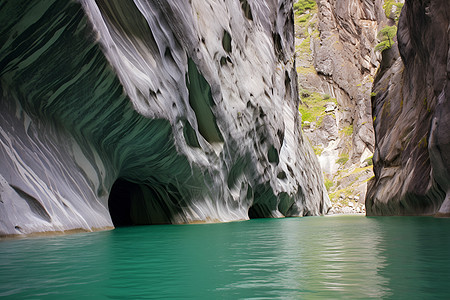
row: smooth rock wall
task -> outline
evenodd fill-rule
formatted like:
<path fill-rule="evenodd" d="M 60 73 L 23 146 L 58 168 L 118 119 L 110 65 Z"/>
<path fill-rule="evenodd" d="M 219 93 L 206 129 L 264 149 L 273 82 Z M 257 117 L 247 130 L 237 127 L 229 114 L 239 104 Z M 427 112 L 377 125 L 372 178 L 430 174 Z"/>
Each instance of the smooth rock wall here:
<path fill-rule="evenodd" d="M 294 55 L 292 1 L 133 1 L 83 1 L 78 3 L 71 1 L 6 1 L 0 11 L 0 80 L 1 96 L 0 143 L 0 235 L 25 234 L 44 231 L 87 230 L 107 228 L 118 225 L 228 221 L 260 217 L 315 215 L 327 212 L 329 204 L 316 156 L 301 134 Z"/>
<path fill-rule="evenodd" d="M 447 0 L 406 0 L 401 14 L 398 27 L 398 46 L 384 52 L 382 64 L 374 83 L 373 92 L 377 94 L 372 98 L 376 144 L 373 160 L 375 177 L 369 184 L 366 205 L 367 215 L 431 215 L 450 216 L 450 162 L 449 158 L 450 148 L 450 104 L 449 100 L 450 58 L 449 36 L 450 4 Z"/>

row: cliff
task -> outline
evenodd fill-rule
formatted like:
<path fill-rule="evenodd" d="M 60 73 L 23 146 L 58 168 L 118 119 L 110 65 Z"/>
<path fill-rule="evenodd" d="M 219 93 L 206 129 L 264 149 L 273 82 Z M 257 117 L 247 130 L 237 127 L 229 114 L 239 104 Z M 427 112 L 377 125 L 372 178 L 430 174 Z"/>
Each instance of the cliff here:
<path fill-rule="evenodd" d="M 383 60 L 374 83 L 372 102 L 376 143 L 373 160 L 375 177 L 369 184 L 366 205 L 368 215 L 433 215 L 450 216 L 450 162 L 449 158 L 450 148 L 450 134 L 449 130 L 450 116 L 449 87 L 450 71 L 449 40 L 450 3 L 446 0 L 410 0 L 405 2 L 399 21 L 397 37 L 399 45 L 383 52 Z"/>
<path fill-rule="evenodd" d="M 373 50 L 376 43 L 376 35 L 380 24 L 386 19 L 381 9 L 381 1 L 345 1 L 323 0 L 319 2 L 319 21 L 320 41 L 314 41 L 314 66 L 323 82 L 323 90 L 337 99 L 338 105 L 342 108 L 340 119 L 342 128 L 352 126 L 351 146 L 347 150 L 352 161 L 360 163 L 369 156 L 367 152 L 372 153 L 374 141 L 371 125 L 370 100 L 370 89 L 373 77 L 379 64 L 377 53 Z"/>
<path fill-rule="evenodd" d="M 373 175 L 371 163 L 374 146 L 374 137 L 371 110 L 371 91 L 373 79 L 380 62 L 381 55 L 374 49 L 378 42 L 377 33 L 389 22 L 384 9 L 384 2 L 380 0 L 365 1 L 361 0 L 338 1 L 334 0 L 320 0 L 304 9 L 296 11 L 296 45 L 301 103 L 300 110 L 303 114 L 303 130 L 319 158 L 333 205 L 332 212 L 353 211 L 359 212 L 364 210 L 364 200 L 367 187 L 367 180 Z M 297 0 L 299 4 L 313 2 L 308 0 Z"/>
<path fill-rule="evenodd" d="M 265 6 L 252 0 L 202 1 L 102 1 L 85 0 L 79 1 L 4 1 L 0 13 L 0 87 L 1 91 L 0 148 L 0 235 L 23 234 L 46 231 L 91 230 L 123 225 L 228 221 L 262 217 L 317 215 L 327 212 L 329 204 L 317 158 L 301 134 L 298 107 L 297 77 L 295 70 L 292 1 L 267 1 Z"/>

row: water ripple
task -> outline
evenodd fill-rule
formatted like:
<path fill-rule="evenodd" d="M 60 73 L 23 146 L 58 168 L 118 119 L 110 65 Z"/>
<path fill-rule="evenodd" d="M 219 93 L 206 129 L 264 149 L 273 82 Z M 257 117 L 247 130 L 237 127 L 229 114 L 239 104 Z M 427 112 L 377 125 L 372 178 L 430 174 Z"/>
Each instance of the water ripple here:
<path fill-rule="evenodd" d="M 196 299 L 200 298 L 243 299 L 355 298 L 419 298 L 439 297 L 444 298 L 450 294 L 447 283 L 450 278 L 449 264 L 450 237 L 443 228 L 449 228 L 450 221 L 430 218 L 372 218 L 349 216 L 331 217 L 255 220 L 244 222 L 204 225 L 154 226 L 122 228 L 113 231 L 65 236 L 7 241 L 0 242 L 0 297 L 22 298 L 68 298 L 93 297 L 97 299 Z"/>

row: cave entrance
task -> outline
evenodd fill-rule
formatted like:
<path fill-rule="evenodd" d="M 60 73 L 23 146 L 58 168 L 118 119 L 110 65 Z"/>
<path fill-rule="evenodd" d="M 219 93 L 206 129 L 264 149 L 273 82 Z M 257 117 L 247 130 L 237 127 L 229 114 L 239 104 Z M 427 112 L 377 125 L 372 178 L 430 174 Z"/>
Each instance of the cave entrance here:
<path fill-rule="evenodd" d="M 271 216 L 271 212 L 269 208 L 266 205 L 262 204 L 255 203 L 249 208 L 248 213 L 248 217 L 251 219 L 266 218 L 270 218 Z"/>
<path fill-rule="evenodd" d="M 118 178 L 112 186 L 108 201 L 108 207 L 112 221 L 115 227 L 157 224 L 171 224 L 171 211 L 163 197 L 147 184 L 138 184 L 127 180 L 123 178 Z"/>
<path fill-rule="evenodd" d="M 253 200 L 254 198 L 253 204 L 249 207 L 248 212 L 248 217 L 251 219 L 265 218 L 269 218 L 274 217 L 272 211 L 276 210 L 277 204 L 278 203 L 277 198 L 273 193 L 270 188 L 263 185 L 259 185 L 254 188 L 254 192 L 250 188 L 247 192 L 247 198 L 251 198 L 251 194 L 253 193 Z"/>

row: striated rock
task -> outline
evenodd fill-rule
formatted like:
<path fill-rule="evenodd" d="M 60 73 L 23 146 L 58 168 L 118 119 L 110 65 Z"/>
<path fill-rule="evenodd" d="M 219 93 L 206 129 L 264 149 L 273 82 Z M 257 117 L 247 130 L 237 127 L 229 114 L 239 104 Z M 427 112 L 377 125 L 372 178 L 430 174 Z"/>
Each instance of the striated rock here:
<path fill-rule="evenodd" d="M 374 166 L 375 178 L 370 182 L 366 199 L 367 215 L 450 215 L 450 162 L 449 158 L 450 148 L 450 133 L 448 129 L 450 124 L 449 81 L 450 77 L 449 18 L 450 4 L 447 0 L 410 0 L 405 2 L 399 21 L 398 32 L 398 46 L 383 52 L 383 60 L 375 81 L 373 90 L 376 95 L 372 99 L 376 145 L 374 156 Z"/>
<path fill-rule="evenodd" d="M 126 1 L 85 0 L 79 1 L 5 1 L 0 12 L 0 87 L 1 91 L 0 146 L 0 235 L 76 229 L 90 230 L 122 225 L 224 221 L 263 217 L 315 215 L 327 212 L 329 203 L 316 157 L 301 135 L 294 55 L 293 13 L 291 1 L 268 1 L 264 5 L 259 1 L 244 0 L 210 1 Z"/>
<path fill-rule="evenodd" d="M 350 0 L 346 1 L 326 0 L 318 1 L 319 9 L 319 21 L 318 29 L 320 33 L 320 39 L 314 41 L 313 51 L 314 55 L 314 66 L 322 82 L 319 90 L 336 98 L 340 107 L 347 108 L 340 112 L 340 127 L 353 125 L 352 145 L 350 155 L 355 162 L 364 154 L 365 150 L 372 151 L 374 142 L 373 131 L 371 127 L 370 96 L 371 78 L 375 73 L 379 63 L 377 53 L 373 50 L 376 43 L 376 36 L 379 26 L 386 22 L 386 18 L 382 9 L 382 1 L 372 1 Z"/>
<path fill-rule="evenodd" d="M 374 147 L 374 136 L 371 109 L 371 88 L 381 57 L 374 49 L 378 42 L 377 33 L 386 25 L 394 21 L 386 17 L 382 0 L 319 0 L 315 11 L 316 17 L 309 18 L 304 14 L 298 17 L 296 24 L 299 31 L 296 48 L 304 64 L 297 67 L 301 92 L 301 110 L 307 108 L 318 99 L 317 95 L 310 101 L 304 90 L 321 94 L 324 104 L 329 101 L 335 101 L 336 109 L 326 104 L 325 111 L 316 117 L 318 126 L 314 131 L 304 129 L 305 134 L 313 145 L 325 177 L 330 197 L 332 202 L 339 202 L 339 192 L 344 191 L 348 194 L 354 194 L 364 198 L 366 193 L 367 181 L 372 175 L 371 168 L 371 159 Z M 305 43 L 301 43 L 301 35 L 305 35 L 305 27 L 313 33 L 309 36 L 309 49 Z M 327 117 L 327 121 L 333 121 L 335 126 L 325 123 L 324 114 L 331 114 L 334 118 Z M 302 54 L 310 49 L 311 54 L 305 59 Z"/>

